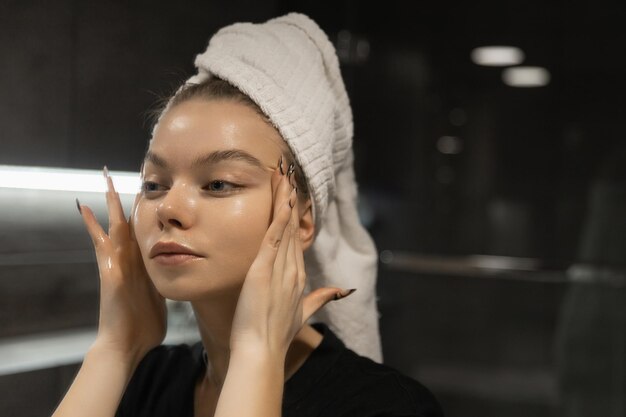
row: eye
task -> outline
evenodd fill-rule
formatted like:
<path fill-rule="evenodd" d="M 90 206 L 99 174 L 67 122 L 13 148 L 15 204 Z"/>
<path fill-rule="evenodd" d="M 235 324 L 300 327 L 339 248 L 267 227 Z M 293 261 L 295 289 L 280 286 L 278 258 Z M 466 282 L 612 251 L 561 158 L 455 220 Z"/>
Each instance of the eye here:
<path fill-rule="evenodd" d="M 164 187 L 159 184 L 155 182 L 149 181 L 145 181 L 142 183 L 141 190 L 142 192 L 147 193 L 153 192 L 162 191 Z"/>
<path fill-rule="evenodd" d="M 226 181 L 220 180 L 214 180 L 209 183 L 205 188 L 213 192 L 227 192 L 232 191 L 238 187 L 237 185 Z"/>

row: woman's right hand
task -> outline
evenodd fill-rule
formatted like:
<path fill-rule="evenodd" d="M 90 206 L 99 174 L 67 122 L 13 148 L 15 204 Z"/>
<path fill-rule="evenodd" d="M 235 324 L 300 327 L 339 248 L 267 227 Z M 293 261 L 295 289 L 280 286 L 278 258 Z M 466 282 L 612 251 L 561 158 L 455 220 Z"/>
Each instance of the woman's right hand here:
<path fill-rule="evenodd" d="M 166 334 L 167 312 L 164 298 L 156 290 L 145 268 L 132 228 L 132 212 L 129 220 L 126 220 L 119 196 L 105 166 L 104 171 L 108 189 L 106 197 L 109 219 L 109 231 L 108 236 L 98 222 L 90 207 L 78 205 L 85 225 L 94 245 L 100 277 L 100 304 L 98 332 L 94 347 L 119 355 L 137 364 L 148 351 L 162 342 Z M 133 213 L 137 202 L 138 194 L 133 205 Z"/>

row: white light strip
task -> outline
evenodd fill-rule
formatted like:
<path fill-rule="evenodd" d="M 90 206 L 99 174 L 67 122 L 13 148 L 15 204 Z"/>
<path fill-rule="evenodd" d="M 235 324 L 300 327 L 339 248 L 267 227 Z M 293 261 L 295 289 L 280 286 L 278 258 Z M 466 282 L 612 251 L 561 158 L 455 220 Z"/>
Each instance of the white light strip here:
<path fill-rule="evenodd" d="M 510 46 L 486 46 L 482 47 L 477 47 L 471 51 L 471 58 L 473 62 L 479 65 L 490 66 L 502 66 L 517 65 L 524 61 L 525 55 L 523 51 L 519 48 Z"/>
<path fill-rule="evenodd" d="M 106 183 L 102 171 L 98 170 L 69 169 L 61 168 L 34 167 L 0 165 L 0 188 L 62 191 L 85 192 L 106 192 Z M 116 191 L 121 194 L 137 194 L 140 189 L 140 177 L 138 172 L 109 171 L 114 183 Z"/>
<path fill-rule="evenodd" d="M 550 81 L 550 73 L 544 67 L 519 66 L 521 67 L 514 67 L 505 69 L 502 74 L 502 78 L 504 83 L 510 86 L 517 87 L 538 87 L 547 85 Z"/>
<path fill-rule="evenodd" d="M 93 329 L 79 329 L 16 337 L 0 340 L 0 376 L 20 373 L 73 364 L 78 364 L 83 360 L 84 356 L 96 338 L 97 330 Z M 164 344 L 178 344 L 182 343 L 193 344 L 200 339 L 197 327 L 169 326 Z"/>

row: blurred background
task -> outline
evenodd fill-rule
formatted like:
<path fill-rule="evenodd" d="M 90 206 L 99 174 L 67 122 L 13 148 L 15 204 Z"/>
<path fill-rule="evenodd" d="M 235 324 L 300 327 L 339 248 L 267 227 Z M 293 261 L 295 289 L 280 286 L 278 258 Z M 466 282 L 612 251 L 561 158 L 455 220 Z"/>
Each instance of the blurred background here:
<path fill-rule="evenodd" d="M 319 23 L 336 46 L 354 111 L 356 167 L 362 217 L 379 249 L 379 309 L 385 362 L 422 382 L 437 395 L 447 417 L 626 416 L 626 103 L 626 37 L 624 8 L 604 1 L 380 2 L 290 0 L 170 1 L 0 1 L 0 325 L 0 415 L 49 416 L 70 383 L 97 324 L 98 274 L 89 239 L 76 212 L 75 197 L 94 208 L 105 223 L 104 195 L 92 192 L 6 188 L 9 180 L 24 177 L 15 167 L 75 168 L 98 175 L 104 164 L 120 178 L 137 172 L 149 137 L 148 114 L 157 101 L 194 72 L 193 59 L 219 27 L 238 21 L 261 21 L 291 11 L 305 12 Z M 187 341 L 194 337 L 184 306 L 170 304 L 170 342 Z M 125 194 L 123 203 L 130 208 L 133 195 Z"/>

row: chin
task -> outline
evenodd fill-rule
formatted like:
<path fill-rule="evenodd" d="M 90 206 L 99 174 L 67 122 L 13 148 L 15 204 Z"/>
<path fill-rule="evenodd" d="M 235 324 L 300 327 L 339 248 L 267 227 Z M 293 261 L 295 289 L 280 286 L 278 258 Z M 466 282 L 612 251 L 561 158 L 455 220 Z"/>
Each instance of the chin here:
<path fill-rule="evenodd" d="M 238 297 L 243 281 L 241 280 L 226 281 L 222 279 L 211 279 L 216 275 L 208 274 L 192 274 L 185 274 L 183 273 L 175 275 L 171 273 L 166 274 L 158 270 L 149 270 L 149 275 L 156 289 L 165 298 L 176 301 L 197 301 L 215 299 L 223 299 L 226 297 Z"/>

